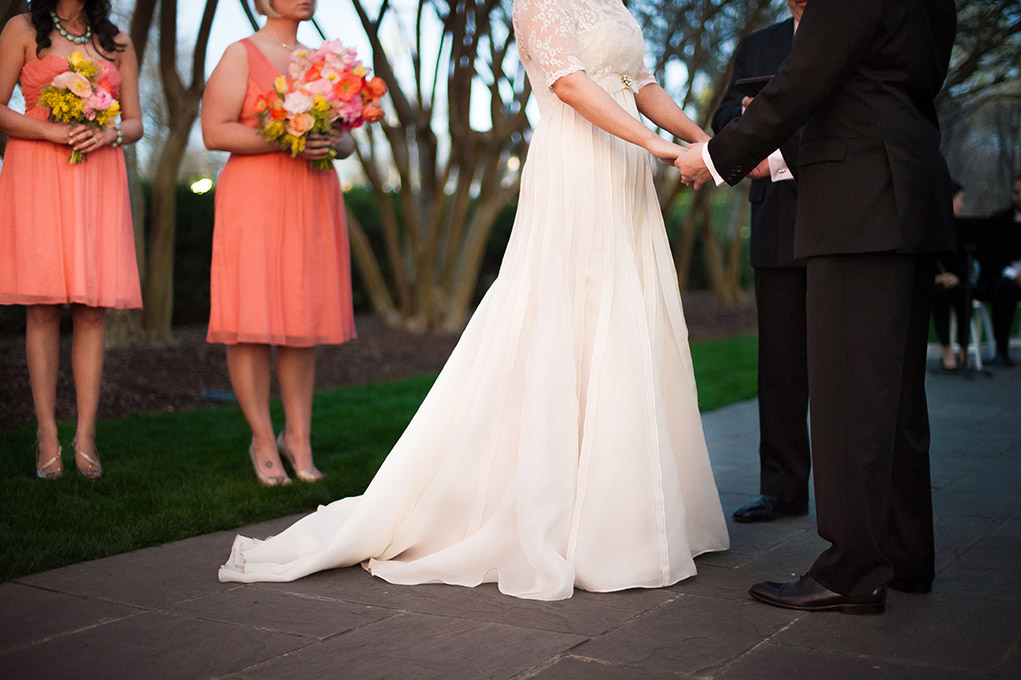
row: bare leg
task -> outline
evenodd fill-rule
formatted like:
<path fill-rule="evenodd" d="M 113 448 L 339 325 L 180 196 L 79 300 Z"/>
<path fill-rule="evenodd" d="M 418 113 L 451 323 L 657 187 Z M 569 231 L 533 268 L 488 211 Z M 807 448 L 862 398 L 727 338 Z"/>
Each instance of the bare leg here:
<path fill-rule="evenodd" d="M 36 413 L 38 446 L 36 463 L 37 469 L 55 476 L 63 469 L 58 457 L 60 449 L 55 416 L 55 407 L 59 365 L 60 345 L 60 327 L 61 305 L 29 305 L 26 309 L 26 354 L 34 407 Z"/>
<path fill-rule="evenodd" d="M 95 427 L 100 393 L 104 354 L 105 324 L 106 308 L 92 307 L 77 304 L 72 306 L 73 331 L 72 348 L 72 369 L 75 381 L 77 408 L 77 426 L 75 438 L 75 455 L 77 468 L 84 476 L 97 477 L 101 472 L 95 445 Z"/>
<path fill-rule="evenodd" d="M 315 382 L 315 348 L 279 347 L 277 357 L 277 372 L 286 419 L 285 429 L 282 435 L 282 455 L 290 458 L 296 473 L 304 481 L 316 481 L 321 475 L 313 463 L 310 438 L 312 407 Z"/>
<path fill-rule="evenodd" d="M 261 482 L 268 484 L 277 484 L 288 478 L 279 459 L 269 406 L 271 379 L 270 365 L 271 357 L 271 346 L 263 344 L 237 344 L 227 346 L 227 363 L 233 389 L 243 413 L 252 431 L 252 448 L 253 462 Z"/>

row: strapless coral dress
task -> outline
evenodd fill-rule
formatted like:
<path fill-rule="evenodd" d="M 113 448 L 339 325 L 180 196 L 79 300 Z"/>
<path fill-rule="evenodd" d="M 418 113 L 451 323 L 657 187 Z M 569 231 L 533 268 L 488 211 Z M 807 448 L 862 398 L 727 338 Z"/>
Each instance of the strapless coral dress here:
<path fill-rule="evenodd" d="M 107 146 L 87 154 L 84 164 L 70 165 L 71 147 L 46 141 L 12 138 L 8 139 L 0 180 L 0 304 L 52 304 L 75 303 L 96 307 L 135 308 L 142 307 L 125 163 L 122 149 Z M 43 88 L 57 75 L 67 69 L 67 60 L 53 54 L 26 63 L 19 77 L 28 117 L 47 119 L 49 110 L 35 105 Z M 113 64 L 104 61 L 104 76 L 119 89 L 120 76 Z"/>

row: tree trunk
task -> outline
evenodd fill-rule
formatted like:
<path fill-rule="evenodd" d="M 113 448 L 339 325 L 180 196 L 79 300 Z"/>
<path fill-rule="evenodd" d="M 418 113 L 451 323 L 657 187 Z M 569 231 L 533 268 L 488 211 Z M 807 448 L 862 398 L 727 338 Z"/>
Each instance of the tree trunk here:
<path fill-rule="evenodd" d="M 160 70 L 169 116 L 170 132 L 162 150 L 153 188 L 148 263 L 143 291 L 145 296 L 144 327 L 153 339 L 165 342 L 172 341 L 173 278 L 176 219 L 176 181 L 191 130 L 198 115 L 205 82 L 205 61 L 211 27 L 218 0 L 207 0 L 192 55 L 191 84 L 185 87 L 177 70 L 177 0 L 160 0 Z"/>
<path fill-rule="evenodd" d="M 378 6 L 376 17 L 368 16 L 368 2 L 352 1 L 373 51 L 373 71 L 388 84 L 391 116 L 381 127 L 389 147 L 389 159 L 378 160 L 374 144 L 380 136 L 370 128 L 358 154 L 380 209 L 384 255 L 390 280 L 383 279 L 379 256 L 369 247 L 355 221 L 351 223 L 352 255 L 375 311 L 386 323 L 419 332 L 462 329 L 471 307 L 489 235 L 500 211 L 517 192 L 517 177 L 507 171 L 509 157 L 522 156 L 527 147 L 525 109 L 530 92 L 516 61 L 508 57 L 512 36 L 509 3 L 498 0 L 455 2 L 419 0 L 414 17 L 398 22 L 413 32 L 408 51 L 387 53 L 383 48 L 380 30 L 384 20 L 398 13 L 387 1 Z M 482 91 L 490 97 L 491 128 L 485 131 L 473 125 L 468 105 Z M 439 47 L 429 49 L 436 62 L 424 66 L 420 45 L 434 41 L 432 18 L 443 26 Z M 449 145 L 444 158 L 434 126 L 445 122 Z M 382 168 L 386 162 L 399 177 L 395 207 L 392 179 Z M 410 63 L 396 69 L 389 56 L 406 54 Z M 397 71 L 411 73 L 408 82 L 397 82 Z M 446 116 L 433 116 L 436 110 L 448 112 Z M 505 62 L 515 67 L 505 72 Z"/>
<path fill-rule="evenodd" d="M 187 124 L 183 121 L 172 128 L 164 147 L 159 168 L 153 183 L 148 265 L 146 272 L 146 300 L 143 314 L 144 326 L 153 339 L 169 343 L 172 339 L 174 250 L 176 235 L 176 183 L 178 170 L 183 159 L 195 115 L 185 117 Z"/>

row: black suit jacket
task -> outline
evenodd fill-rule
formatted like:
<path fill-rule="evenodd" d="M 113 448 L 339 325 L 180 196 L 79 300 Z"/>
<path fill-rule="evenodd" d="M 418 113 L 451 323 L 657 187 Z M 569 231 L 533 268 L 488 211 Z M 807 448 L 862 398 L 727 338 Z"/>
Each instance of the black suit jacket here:
<path fill-rule="evenodd" d="M 797 183 L 789 180 L 778 183 L 766 178 L 752 180 L 749 192 L 751 215 L 750 265 L 757 268 L 804 266 L 803 262 L 794 258 L 794 227 L 797 203 Z M 739 79 L 774 75 L 790 54 L 794 35 L 794 19 L 788 19 L 753 33 L 741 42 L 736 52 L 730 88 L 721 103 L 713 118 L 712 127 L 717 134 L 730 122 L 741 117 L 743 110 L 741 102 L 744 95 L 734 85 Z M 785 153 L 785 160 L 790 156 L 790 165 L 794 162 L 800 135 L 796 135 L 779 149 Z"/>
<path fill-rule="evenodd" d="M 742 116 L 709 142 L 709 152 L 719 173 L 733 185 L 803 126 L 796 171 L 800 187 L 794 251 L 798 257 L 833 254 L 896 251 L 904 253 L 940 252 L 954 249 L 950 175 L 939 151 L 940 133 L 933 101 L 945 78 L 956 28 L 955 0 L 827 0 L 807 3 L 789 59 Z"/>

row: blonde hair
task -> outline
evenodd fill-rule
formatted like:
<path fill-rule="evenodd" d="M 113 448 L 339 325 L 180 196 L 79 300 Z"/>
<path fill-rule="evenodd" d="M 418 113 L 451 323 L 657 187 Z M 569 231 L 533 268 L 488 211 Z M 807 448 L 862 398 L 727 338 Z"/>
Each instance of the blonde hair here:
<path fill-rule="evenodd" d="M 272 0 L 252 0 L 256 11 L 263 16 L 275 18 L 281 16 L 271 7 Z"/>
<path fill-rule="evenodd" d="M 281 16 L 272 6 L 273 0 L 253 0 L 254 7 L 257 12 L 262 15 L 271 18 L 277 18 Z M 314 9 L 318 3 L 313 0 L 313 7 Z"/>

